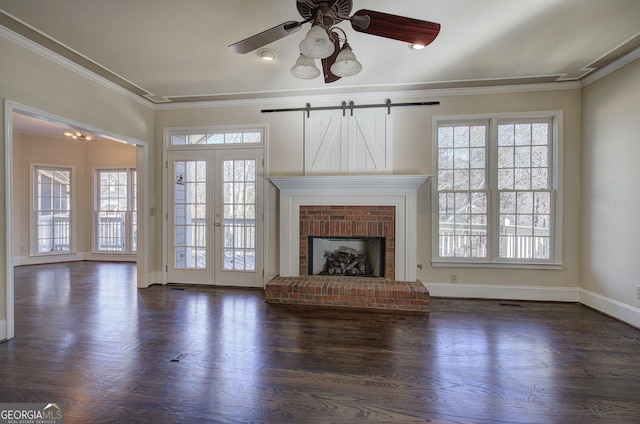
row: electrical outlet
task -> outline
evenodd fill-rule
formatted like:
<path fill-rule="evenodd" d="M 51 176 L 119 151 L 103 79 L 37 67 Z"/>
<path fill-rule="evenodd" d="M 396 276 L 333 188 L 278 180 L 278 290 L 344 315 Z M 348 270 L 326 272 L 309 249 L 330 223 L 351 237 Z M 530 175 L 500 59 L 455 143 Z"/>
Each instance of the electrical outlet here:
<path fill-rule="evenodd" d="M 639 299 L 640 299 L 640 286 L 637 286 L 636 289 L 636 298 Z"/>
<path fill-rule="evenodd" d="M 458 278 L 457 274 L 450 274 L 450 277 L 451 283 L 458 283 Z"/>

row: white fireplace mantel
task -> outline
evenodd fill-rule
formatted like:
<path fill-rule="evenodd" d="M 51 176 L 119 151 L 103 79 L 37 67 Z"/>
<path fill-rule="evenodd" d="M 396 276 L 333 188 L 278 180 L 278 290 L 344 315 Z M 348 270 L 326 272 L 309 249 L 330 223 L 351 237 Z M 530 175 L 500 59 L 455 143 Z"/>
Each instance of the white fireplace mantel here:
<path fill-rule="evenodd" d="M 357 176 L 305 176 L 271 177 L 270 181 L 280 190 L 280 275 L 284 277 L 295 277 L 299 275 L 300 230 L 299 226 L 300 218 L 299 214 L 300 206 L 334 205 L 339 206 L 395 206 L 396 213 L 395 222 L 395 279 L 399 281 L 416 281 L 416 255 L 417 189 L 431 176 L 427 175 L 359 175 Z"/>

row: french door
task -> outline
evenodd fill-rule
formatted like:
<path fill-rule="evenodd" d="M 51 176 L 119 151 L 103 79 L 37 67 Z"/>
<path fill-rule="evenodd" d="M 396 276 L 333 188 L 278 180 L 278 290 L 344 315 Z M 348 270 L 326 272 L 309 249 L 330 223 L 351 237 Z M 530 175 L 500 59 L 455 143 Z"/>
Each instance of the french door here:
<path fill-rule="evenodd" d="M 263 224 L 262 216 L 263 194 L 263 149 L 242 149 L 172 150 L 168 152 L 168 203 L 167 220 L 168 250 L 167 279 L 169 283 L 178 283 L 259 287 L 263 286 Z"/>

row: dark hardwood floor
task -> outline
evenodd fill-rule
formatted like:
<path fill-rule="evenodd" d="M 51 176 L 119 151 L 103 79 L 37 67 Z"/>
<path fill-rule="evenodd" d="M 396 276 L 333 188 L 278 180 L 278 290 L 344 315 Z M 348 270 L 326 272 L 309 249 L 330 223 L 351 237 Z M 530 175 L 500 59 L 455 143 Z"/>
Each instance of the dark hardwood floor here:
<path fill-rule="evenodd" d="M 433 299 L 429 316 L 383 314 L 347 310 L 296 308 L 265 304 L 262 290 L 155 286 L 139 290 L 135 286 L 135 264 L 83 262 L 15 268 L 16 338 L 0 344 L 0 402 L 55 402 L 63 408 L 65 423 L 215 423 L 280 422 L 303 423 L 331 422 L 540 423 L 640 423 L 640 331 L 578 304 Z"/>

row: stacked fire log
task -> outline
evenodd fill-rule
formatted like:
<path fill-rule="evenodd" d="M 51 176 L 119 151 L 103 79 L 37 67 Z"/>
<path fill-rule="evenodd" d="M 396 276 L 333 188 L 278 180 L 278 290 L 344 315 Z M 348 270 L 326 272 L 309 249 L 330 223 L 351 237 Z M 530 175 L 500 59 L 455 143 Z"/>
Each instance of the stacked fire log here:
<path fill-rule="evenodd" d="M 359 276 L 370 275 L 372 271 L 363 252 L 347 247 L 343 246 L 332 252 L 326 250 L 325 255 L 327 259 L 325 265 L 325 273 L 331 275 Z"/>

